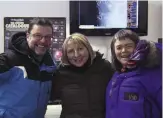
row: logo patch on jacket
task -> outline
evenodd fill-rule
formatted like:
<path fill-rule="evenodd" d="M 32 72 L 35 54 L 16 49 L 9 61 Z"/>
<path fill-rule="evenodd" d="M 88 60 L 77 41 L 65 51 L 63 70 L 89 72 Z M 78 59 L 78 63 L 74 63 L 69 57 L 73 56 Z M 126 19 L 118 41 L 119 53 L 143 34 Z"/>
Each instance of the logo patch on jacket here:
<path fill-rule="evenodd" d="M 138 93 L 132 92 L 124 92 L 124 100 L 138 101 L 139 100 L 139 96 Z"/>
<path fill-rule="evenodd" d="M 56 66 L 55 65 L 51 66 L 48 66 L 44 64 L 43 63 L 40 67 L 40 71 L 46 71 L 50 73 L 55 71 L 56 70 Z"/>

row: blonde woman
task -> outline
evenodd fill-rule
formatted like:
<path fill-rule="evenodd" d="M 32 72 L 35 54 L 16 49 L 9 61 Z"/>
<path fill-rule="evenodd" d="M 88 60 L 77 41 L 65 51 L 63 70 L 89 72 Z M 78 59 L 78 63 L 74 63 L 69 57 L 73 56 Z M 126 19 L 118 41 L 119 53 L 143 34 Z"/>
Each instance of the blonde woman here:
<path fill-rule="evenodd" d="M 113 72 L 110 62 L 109 62 L 102 58 L 103 55 L 98 52 L 94 52 L 90 44 L 85 36 L 79 33 L 74 33 L 66 39 L 63 45 L 63 51 L 62 62 L 58 70 L 59 71 L 56 75 L 56 76 L 55 80 L 53 84 L 52 93 L 53 99 L 59 97 L 62 101 L 62 112 L 60 117 L 63 118 L 105 118 L 105 91 L 107 84 L 112 76 Z"/>

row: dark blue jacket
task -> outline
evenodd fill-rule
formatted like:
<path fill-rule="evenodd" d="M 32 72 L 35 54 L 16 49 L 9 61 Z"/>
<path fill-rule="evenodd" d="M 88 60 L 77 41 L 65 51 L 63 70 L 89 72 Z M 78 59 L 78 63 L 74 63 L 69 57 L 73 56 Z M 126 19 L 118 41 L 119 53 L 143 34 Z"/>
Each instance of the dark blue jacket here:
<path fill-rule="evenodd" d="M 148 52 L 152 54 L 148 54 L 146 62 L 149 62 L 150 66 L 150 67 L 139 66 L 139 67 L 131 71 L 122 73 L 116 72 L 107 87 L 106 98 L 106 118 L 161 118 L 162 110 L 162 58 L 161 60 L 162 53 L 162 45 L 158 44 L 155 44 L 157 45 L 152 48 L 154 48 L 153 50 L 150 46 L 150 52 Z M 158 51 L 154 51 L 155 48 L 156 50 L 156 46 Z M 160 63 L 155 64 L 153 63 L 158 62 Z"/>

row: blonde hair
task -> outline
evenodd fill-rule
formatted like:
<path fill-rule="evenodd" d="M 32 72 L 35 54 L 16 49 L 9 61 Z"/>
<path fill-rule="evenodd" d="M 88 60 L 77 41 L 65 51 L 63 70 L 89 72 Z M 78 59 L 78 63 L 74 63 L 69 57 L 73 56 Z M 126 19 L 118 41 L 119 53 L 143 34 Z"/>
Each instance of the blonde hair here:
<path fill-rule="evenodd" d="M 78 33 L 74 33 L 67 38 L 65 40 L 62 46 L 62 55 L 61 60 L 62 64 L 69 65 L 70 65 L 69 60 L 68 62 L 67 51 L 67 45 L 68 41 L 72 41 L 80 45 L 80 44 L 84 45 L 87 49 L 91 60 L 91 65 L 93 61 L 93 60 L 95 57 L 96 56 L 94 51 L 93 50 L 93 49 L 86 37 L 87 36 L 82 35 L 84 34 Z"/>

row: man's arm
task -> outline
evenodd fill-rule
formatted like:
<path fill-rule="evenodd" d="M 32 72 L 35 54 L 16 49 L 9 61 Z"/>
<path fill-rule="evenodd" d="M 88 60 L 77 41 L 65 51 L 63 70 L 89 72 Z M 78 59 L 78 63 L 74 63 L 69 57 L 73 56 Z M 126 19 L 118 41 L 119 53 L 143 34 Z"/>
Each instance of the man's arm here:
<path fill-rule="evenodd" d="M 1 53 L 0 56 L 0 84 L 2 84 L 7 80 L 10 78 L 10 72 L 9 71 L 11 67 L 11 64 L 9 63 L 10 61 L 9 57 L 11 56 L 9 56 L 10 52 L 8 50 L 7 53 Z"/>
<path fill-rule="evenodd" d="M 16 55 L 14 51 L 10 50 L 8 50 L 5 52 L 0 54 L 0 73 L 2 73 L 7 71 L 12 68 L 12 67 L 16 65 L 16 64 L 19 60 L 18 61 L 18 56 Z"/>

